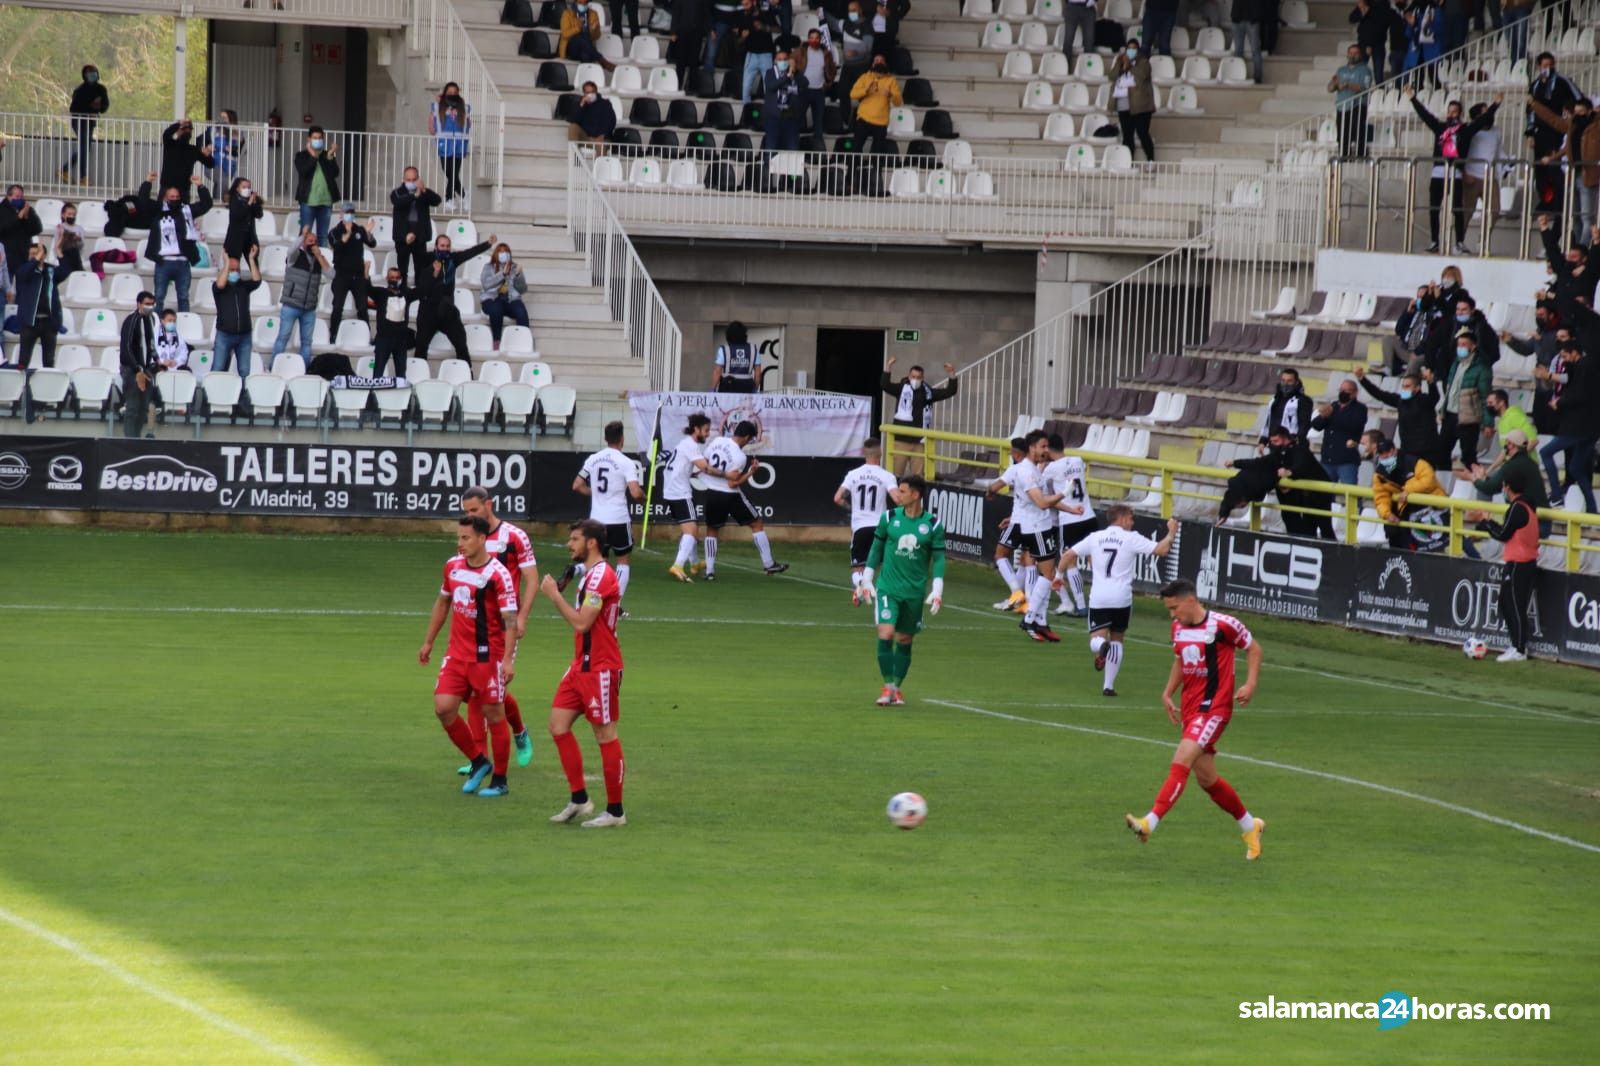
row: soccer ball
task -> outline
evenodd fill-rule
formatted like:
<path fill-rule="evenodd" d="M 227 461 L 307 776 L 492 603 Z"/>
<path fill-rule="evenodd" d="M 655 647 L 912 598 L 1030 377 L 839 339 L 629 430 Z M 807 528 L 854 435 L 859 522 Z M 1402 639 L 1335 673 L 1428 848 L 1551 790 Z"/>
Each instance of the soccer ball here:
<path fill-rule="evenodd" d="M 911 830 L 921 825 L 927 816 L 927 805 L 922 796 L 913 792 L 904 792 L 894 795 L 889 802 L 886 813 L 889 820 L 896 827 L 903 830 Z"/>
<path fill-rule="evenodd" d="M 1485 642 L 1478 638 L 1472 637 L 1465 640 L 1462 645 L 1462 652 L 1467 659 L 1480 660 L 1486 657 L 1488 648 Z"/>

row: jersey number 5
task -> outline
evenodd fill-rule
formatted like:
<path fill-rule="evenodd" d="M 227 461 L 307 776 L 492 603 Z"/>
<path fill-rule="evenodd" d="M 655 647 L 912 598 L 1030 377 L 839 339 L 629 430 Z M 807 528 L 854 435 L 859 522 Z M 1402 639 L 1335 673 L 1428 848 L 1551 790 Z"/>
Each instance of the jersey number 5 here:
<path fill-rule="evenodd" d="M 605 494 L 609 492 L 608 476 L 608 472 L 605 467 L 601 467 L 596 470 L 595 479 L 595 486 L 598 492 Z"/>

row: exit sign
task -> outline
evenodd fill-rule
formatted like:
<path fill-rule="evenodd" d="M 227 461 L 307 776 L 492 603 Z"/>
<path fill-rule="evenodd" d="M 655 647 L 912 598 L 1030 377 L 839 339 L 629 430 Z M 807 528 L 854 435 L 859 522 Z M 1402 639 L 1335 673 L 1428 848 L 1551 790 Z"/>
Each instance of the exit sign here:
<path fill-rule="evenodd" d="M 897 343 L 920 343 L 920 330 L 910 329 L 896 329 L 894 338 Z"/>

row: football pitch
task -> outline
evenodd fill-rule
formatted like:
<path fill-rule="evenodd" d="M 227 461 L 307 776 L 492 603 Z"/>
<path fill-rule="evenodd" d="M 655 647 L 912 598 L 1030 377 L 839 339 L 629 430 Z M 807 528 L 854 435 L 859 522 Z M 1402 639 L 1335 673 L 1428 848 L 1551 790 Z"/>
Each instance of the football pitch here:
<path fill-rule="evenodd" d="M 1035 645 L 989 606 L 1003 590 L 992 570 L 952 565 L 945 609 L 917 641 L 903 708 L 882 709 L 869 616 L 849 606 L 843 548 L 777 546 L 791 573 L 763 577 L 747 544 L 724 545 L 718 583 L 675 584 L 659 551 L 637 556 L 620 636 L 627 663 L 620 726 L 628 764 L 626 828 L 602 832 L 547 824 L 567 790 L 542 723 L 573 642 L 547 603 L 535 606 L 514 686 L 535 739 L 535 759 L 499 801 L 461 795 L 453 749 L 430 711 L 434 671 L 415 658 L 454 532 L 401 538 L 129 533 L 1 528 L 0 839 L 0 1064 L 424 1063 L 859 1064 L 1262 1061 L 1495 1063 L 1592 1061 L 1599 1037 L 1600 674 L 1569 667 L 1465 661 L 1457 650 L 1246 616 L 1267 656 L 1256 702 L 1234 715 L 1217 763 L 1267 829 L 1261 861 L 1246 864 L 1235 824 L 1193 784 L 1145 847 L 1123 828 L 1123 812 L 1146 812 L 1177 740 L 1158 700 L 1171 661 L 1160 603 L 1140 600 L 1116 701 L 1104 700 L 1078 625 L 1059 619 L 1062 645 Z M 1241 1001 L 1366 1002 L 1399 991 L 1425 1003 L 1550 1004 L 1548 1022 L 1418 1020 L 1383 1032 L 1374 1020 L 1241 1020 Z M 901 789 L 927 797 L 929 821 L 913 833 L 891 828 L 883 805 Z M 588 771 L 602 797 L 594 739 L 578 724 Z M 565 562 L 549 536 L 535 538 L 543 570 Z"/>

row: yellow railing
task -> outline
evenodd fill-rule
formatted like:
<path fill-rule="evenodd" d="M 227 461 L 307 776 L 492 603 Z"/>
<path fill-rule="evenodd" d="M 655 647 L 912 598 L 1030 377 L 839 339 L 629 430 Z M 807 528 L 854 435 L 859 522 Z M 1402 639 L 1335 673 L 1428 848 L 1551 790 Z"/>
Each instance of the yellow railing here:
<path fill-rule="evenodd" d="M 1233 469 L 1162 459 L 1140 459 L 1068 449 L 1086 462 L 1091 495 L 1123 498 L 1143 493 L 1143 500 L 1163 517 L 1173 517 L 1175 499 L 1199 499 L 1219 504 L 1226 481 L 1233 476 Z M 885 464 L 895 470 L 907 459 L 927 478 L 934 479 L 941 464 L 979 469 L 997 475 L 1009 464 L 1009 440 L 884 424 L 880 428 L 885 445 Z M 1363 503 L 1374 498 L 1370 486 L 1284 479 L 1281 487 L 1327 493 L 1343 501 L 1343 510 L 1285 506 L 1263 502 L 1249 504 L 1249 529 L 1260 531 L 1264 509 L 1344 519 L 1344 542 L 1355 545 Z M 1397 524 L 1403 528 L 1448 535 L 1447 554 L 1459 557 L 1467 540 L 1487 537 L 1467 524 L 1463 515 L 1470 510 L 1504 514 L 1506 504 L 1428 495 L 1409 495 L 1409 506 L 1439 508 L 1447 513 L 1446 525 L 1402 521 Z M 1564 526 L 1564 531 L 1540 542 L 1563 550 L 1566 571 L 1577 572 L 1585 553 L 1600 553 L 1600 516 L 1557 509 L 1539 509 L 1539 517 Z M 964 445 L 979 451 L 979 458 L 966 457 L 940 445 Z M 1134 480 L 1137 474 L 1160 478 L 1145 485 Z M 1176 486 L 1177 482 L 1200 482 L 1195 488 Z M 1217 487 L 1215 493 L 1202 490 L 1208 484 Z M 1595 534 L 1586 542 L 1585 529 Z"/>

